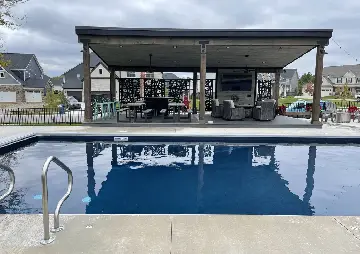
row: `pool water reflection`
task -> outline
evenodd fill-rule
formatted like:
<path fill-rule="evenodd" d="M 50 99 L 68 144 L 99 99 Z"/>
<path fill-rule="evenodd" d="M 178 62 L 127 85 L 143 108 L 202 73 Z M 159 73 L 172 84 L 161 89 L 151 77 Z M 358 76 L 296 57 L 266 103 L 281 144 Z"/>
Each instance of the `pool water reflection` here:
<path fill-rule="evenodd" d="M 14 169 L 17 180 L 15 191 L 0 206 L 0 213 L 41 213 L 41 199 L 33 198 L 42 194 L 40 178 L 42 165 L 48 156 L 55 155 L 73 170 L 74 178 L 74 190 L 62 208 L 62 213 L 115 214 L 230 214 L 267 215 L 360 215 L 360 209 L 356 199 L 360 192 L 360 171 L 355 159 L 360 150 L 360 147 L 320 146 L 235 146 L 199 144 L 195 145 L 165 144 L 128 144 L 39 142 L 39 143 L 0 157 L 0 163 L 7 162 Z M 49 185 L 49 208 L 53 211 L 59 198 L 65 193 L 67 185 L 66 173 L 52 165 L 49 171 L 48 179 Z M 0 174 L 0 183 L 5 181 Z M 347 157 L 339 156 L 339 151 Z"/>

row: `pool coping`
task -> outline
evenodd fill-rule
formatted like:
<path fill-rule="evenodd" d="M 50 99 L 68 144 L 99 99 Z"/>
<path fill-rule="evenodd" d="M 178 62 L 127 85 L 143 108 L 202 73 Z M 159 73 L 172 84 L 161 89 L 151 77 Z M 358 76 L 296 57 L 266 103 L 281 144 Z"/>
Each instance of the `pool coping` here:
<path fill-rule="evenodd" d="M 116 128 L 123 127 L 141 127 L 158 128 L 175 127 L 198 128 L 241 128 L 239 129 L 246 128 L 253 128 L 257 129 L 262 128 L 266 128 L 279 129 L 284 128 L 289 129 L 293 128 L 308 129 L 322 129 L 323 125 L 322 123 L 315 124 L 303 123 L 279 124 L 266 123 L 260 124 L 242 124 L 220 123 L 211 123 L 213 124 L 205 123 L 143 123 L 145 122 L 133 123 L 124 122 L 118 123 L 96 122 L 89 123 L 84 123 L 81 125 L 92 127 L 112 127 Z"/>
<path fill-rule="evenodd" d="M 19 136 L 10 140 L 0 143 L 0 154 L 4 154 L 11 151 L 18 149 L 39 141 L 53 141 L 76 142 L 105 142 L 121 144 L 128 143 L 200 143 L 245 144 L 253 144 L 257 145 L 264 144 L 304 145 L 360 145 L 360 136 L 312 136 L 280 135 L 268 134 L 264 135 L 218 134 L 196 134 L 174 133 L 156 133 L 152 134 L 122 133 L 109 133 L 105 134 L 93 133 L 83 133 L 79 132 L 75 133 L 61 132 L 56 133 L 31 133 Z"/>

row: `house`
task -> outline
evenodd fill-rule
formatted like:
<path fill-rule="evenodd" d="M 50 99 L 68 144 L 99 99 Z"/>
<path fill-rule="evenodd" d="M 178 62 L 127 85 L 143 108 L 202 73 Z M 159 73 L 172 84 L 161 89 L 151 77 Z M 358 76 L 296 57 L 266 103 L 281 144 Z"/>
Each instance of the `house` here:
<path fill-rule="evenodd" d="M 34 54 L 10 53 L 3 53 L 3 58 L 8 64 L 6 67 L 0 66 L 0 103 L 42 103 L 44 95 L 46 94 L 46 89 L 52 87 L 52 84 L 50 79 L 44 72 L 39 62 Z"/>
<path fill-rule="evenodd" d="M 83 63 L 81 63 L 59 76 L 62 78 L 53 78 L 52 82 L 54 83 L 54 90 L 63 91 L 66 96 L 72 96 L 76 98 L 79 102 L 83 102 L 83 85 L 84 71 Z M 92 95 L 98 95 L 108 97 L 110 97 L 110 72 L 106 64 L 93 52 L 90 55 L 90 65 L 91 87 L 91 91 Z M 125 77 L 130 78 L 141 78 L 141 72 L 123 71 L 115 71 L 115 78 Z M 143 73 L 144 78 L 150 78 L 161 79 L 163 75 L 159 72 L 154 72 L 152 73 Z M 120 81 L 116 80 L 116 98 L 120 97 L 119 96 L 119 82 Z"/>
<path fill-rule="evenodd" d="M 163 73 L 162 76 L 163 79 L 179 79 L 179 77 L 173 73 Z"/>
<path fill-rule="evenodd" d="M 83 63 L 80 63 L 63 74 L 59 77 L 51 79 L 54 84 L 54 90 L 63 91 L 66 96 L 72 96 L 80 102 L 84 101 L 83 100 L 83 83 L 84 71 Z M 91 83 L 92 93 L 100 93 L 109 96 L 110 90 L 110 73 L 104 63 L 99 59 L 95 53 L 91 53 L 90 58 L 90 72 L 92 84 Z M 118 94 L 118 87 L 117 92 Z"/>
<path fill-rule="evenodd" d="M 284 70 L 280 75 L 280 80 L 279 84 L 280 88 L 279 89 L 280 95 L 285 97 L 289 95 L 295 95 L 298 87 L 299 76 L 297 70 L 298 69 L 284 69 Z"/>
<path fill-rule="evenodd" d="M 332 88 L 331 90 L 332 96 L 336 88 L 342 88 L 346 84 L 349 88 L 351 93 L 355 96 L 360 95 L 360 64 L 356 65 L 350 65 L 334 66 L 324 67 L 323 72 L 323 87 L 326 87 L 326 89 Z"/>
<path fill-rule="evenodd" d="M 322 78 L 321 93 L 321 97 L 332 96 L 333 96 L 335 91 L 334 92 L 334 87 L 331 80 L 327 77 L 323 76 Z"/>
<path fill-rule="evenodd" d="M 298 69 L 284 69 L 282 73 L 280 74 L 279 89 L 279 94 L 282 96 L 295 95 L 298 86 L 299 76 L 297 70 Z M 275 74 L 273 73 L 258 73 L 257 78 L 263 80 L 274 80 L 275 78 Z"/>

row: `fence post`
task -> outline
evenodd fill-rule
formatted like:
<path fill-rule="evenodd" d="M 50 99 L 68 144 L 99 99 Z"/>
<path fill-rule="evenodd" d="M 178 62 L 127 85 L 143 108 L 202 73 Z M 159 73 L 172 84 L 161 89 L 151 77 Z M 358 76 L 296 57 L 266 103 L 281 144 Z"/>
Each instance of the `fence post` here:
<path fill-rule="evenodd" d="M 71 124 L 71 110 L 69 110 L 70 120 L 70 126 Z"/>
<path fill-rule="evenodd" d="M 18 120 L 18 125 L 20 125 L 20 109 L 19 107 L 17 112 Z"/>
<path fill-rule="evenodd" d="M 43 106 L 43 113 L 44 119 L 44 123 L 45 125 L 46 115 L 45 106 L 44 108 Z"/>

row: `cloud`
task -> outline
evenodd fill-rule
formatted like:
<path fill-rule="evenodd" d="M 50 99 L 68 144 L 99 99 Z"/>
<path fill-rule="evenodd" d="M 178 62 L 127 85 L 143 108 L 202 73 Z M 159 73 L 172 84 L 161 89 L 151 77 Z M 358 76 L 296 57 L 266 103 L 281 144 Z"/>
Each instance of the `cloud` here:
<path fill-rule="evenodd" d="M 354 58 L 359 57 L 357 42 L 360 41 L 360 16 L 356 15 L 356 11 L 360 6 L 360 1 L 352 0 L 335 1 L 331 0 L 314 1 L 310 0 L 275 0 L 271 1 L 261 0 L 244 0 L 240 2 L 235 0 L 130 0 L 79 0 L 75 1 L 65 0 L 60 1 L 56 0 L 30 0 L 25 4 L 19 5 L 14 12 L 19 16 L 26 15 L 26 19 L 19 30 L 11 31 L 1 28 L 0 35 L 5 43 L 5 49 L 10 52 L 35 53 L 48 75 L 58 75 L 82 61 L 81 46 L 77 41 L 75 30 L 75 25 L 139 27 L 208 28 L 334 28 L 333 39 L 344 48 L 340 49 L 332 40 L 327 49 L 328 54 L 324 58 L 325 65 L 357 64 Z M 292 68 L 298 68 L 300 73 L 313 72 L 315 67 L 315 50 L 288 66 Z M 345 54 L 344 49 L 351 54 L 351 57 Z"/>

